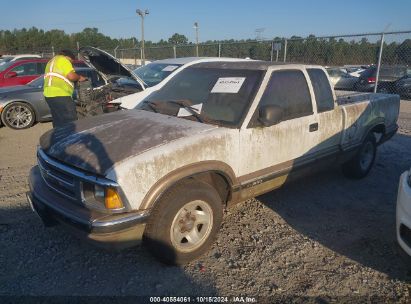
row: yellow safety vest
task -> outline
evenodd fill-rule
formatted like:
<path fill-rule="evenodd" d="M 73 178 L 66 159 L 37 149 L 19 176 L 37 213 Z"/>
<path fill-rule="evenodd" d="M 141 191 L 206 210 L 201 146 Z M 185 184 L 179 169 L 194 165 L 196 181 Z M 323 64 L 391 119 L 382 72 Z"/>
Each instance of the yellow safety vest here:
<path fill-rule="evenodd" d="M 69 73 L 75 71 L 70 61 L 66 57 L 59 55 L 57 55 L 49 61 L 47 65 L 45 70 L 44 81 L 44 90 L 43 92 L 45 97 L 73 96 L 74 84 L 68 79 L 66 77 Z"/>

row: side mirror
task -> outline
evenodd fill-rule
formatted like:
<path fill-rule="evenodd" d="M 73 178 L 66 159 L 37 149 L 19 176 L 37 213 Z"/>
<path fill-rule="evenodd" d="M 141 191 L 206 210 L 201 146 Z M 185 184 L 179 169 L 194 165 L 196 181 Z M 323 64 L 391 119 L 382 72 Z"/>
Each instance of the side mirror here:
<path fill-rule="evenodd" d="M 263 126 L 268 127 L 276 124 L 282 121 L 284 114 L 284 112 L 282 108 L 278 106 L 274 105 L 266 105 L 259 108 L 259 115 L 258 119 Z"/>
<path fill-rule="evenodd" d="M 6 74 L 6 78 L 12 78 L 17 77 L 18 74 L 16 72 L 12 71 Z"/>

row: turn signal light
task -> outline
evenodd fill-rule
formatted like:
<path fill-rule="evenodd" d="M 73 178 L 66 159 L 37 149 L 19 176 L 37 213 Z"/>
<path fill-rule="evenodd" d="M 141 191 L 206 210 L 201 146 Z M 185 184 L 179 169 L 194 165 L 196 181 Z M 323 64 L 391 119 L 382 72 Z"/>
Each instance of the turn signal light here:
<path fill-rule="evenodd" d="M 116 190 L 112 188 L 108 188 L 106 189 L 105 198 L 105 207 L 108 209 L 119 209 L 124 207 L 120 197 Z"/>

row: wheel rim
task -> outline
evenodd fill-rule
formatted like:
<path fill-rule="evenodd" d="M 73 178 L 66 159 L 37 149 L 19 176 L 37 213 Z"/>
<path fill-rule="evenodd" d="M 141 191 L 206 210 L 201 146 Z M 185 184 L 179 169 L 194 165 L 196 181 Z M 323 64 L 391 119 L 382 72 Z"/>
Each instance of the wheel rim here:
<path fill-rule="evenodd" d="M 30 110 L 28 107 L 21 105 L 12 105 L 6 110 L 5 117 L 6 122 L 11 126 L 18 129 L 19 128 L 23 128 L 28 126 L 31 122 L 33 118 Z"/>
<path fill-rule="evenodd" d="M 170 232 L 170 236 L 172 244 L 178 251 L 185 252 L 190 252 L 200 247 L 207 239 L 211 232 L 213 224 L 213 213 L 211 207 L 205 201 L 198 200 L 187 203 L 179 210 L 173 220 Z"/>
<path fill-rule="evenodd" d="M 361 169 L 365 171 L 369 168 L 373 160 L 374 154 L 374 148 L 372 143 L 371 142 L 367 142 L 363 149 L 361 153 L 360 162 Z"/>

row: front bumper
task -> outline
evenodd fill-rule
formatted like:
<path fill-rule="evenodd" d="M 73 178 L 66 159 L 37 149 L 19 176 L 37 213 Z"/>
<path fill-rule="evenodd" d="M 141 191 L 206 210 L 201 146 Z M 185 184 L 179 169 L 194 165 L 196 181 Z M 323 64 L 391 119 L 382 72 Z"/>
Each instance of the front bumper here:
<path fill-rule="evenodd" d="M 400 246 L 410 257 L 411 255 L 411 188 L 407 181 L 409 172 L 404 172 L 401 176 L 398 191 L 397 201 L 396 216 L 396 229 L 397 239 Z"/>
<path fill-rule="evenodd" d="M 46 226 L 53 226 L 57 224 L 62 224 L 75 234 L 92 242 L 103 247 L 119 249 L 133 246 L 141 242 L 147 219 L 149 215 L 148 211 L 122 213 L 118 214 L 107 214 L 90 210 L 81 205 L 68 200 L 50 189 L 43 180 L 38 166 L 31 168 L 29 179 L 30 192 L 27 193 L 27 198 L 34 212 L 38 214 Z"/>

